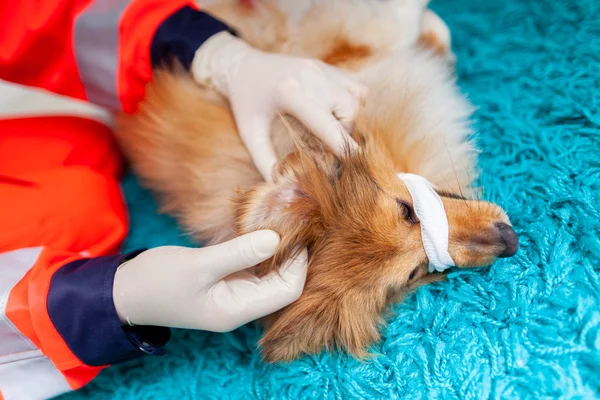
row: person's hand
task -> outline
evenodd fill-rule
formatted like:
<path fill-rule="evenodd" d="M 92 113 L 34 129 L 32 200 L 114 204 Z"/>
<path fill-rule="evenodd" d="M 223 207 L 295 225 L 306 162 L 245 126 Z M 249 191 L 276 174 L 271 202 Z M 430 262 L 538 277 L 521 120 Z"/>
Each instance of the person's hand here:
<path fill-rule="evenodd" d="M 338 156 L 343 152 L 347 142 L 352 150 L 357 145 L 348 133 L 352 131 L 353 123 L 366 89 L 342 72 L 320 61 L 267 53 L 254 49 L 227 32 L 222 32 L 209 39 L 196 53 L 191 69 L 195 80 L 199 83 L 214 88 L 229 99 L 240 135 L 258 169 L 268 182 L 271 178 L 272 170 L 277 161 L 270 137 L 270 126 L 277 113 L 289 114 L 295 117 L 317 136 Z"/>
<path fill-rule="evenodd" d="M 249 322 L 272 313 L 290 304 L 301 296 L 307 272 L 307 254 L 305 249 L 295 258 L 287 261 L 279 270 L 259 279 L 256 275 L 246 269 L 266 260 L 272 256 L 280 240 L 274 231 L 264 230 L 254 232 L 215 246 L 200 248 L 169 246 L 159 247 L 145 251 L 120 266 L 115 276 L 113 295 L 116 310 L 123 324 L 161 326 L 222 332 L 231 331 Z"/>

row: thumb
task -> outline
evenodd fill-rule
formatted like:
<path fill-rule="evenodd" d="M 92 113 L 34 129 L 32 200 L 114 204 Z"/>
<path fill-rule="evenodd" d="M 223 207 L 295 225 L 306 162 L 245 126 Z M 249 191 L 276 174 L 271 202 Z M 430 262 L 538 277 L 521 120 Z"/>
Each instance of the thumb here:
<path fill-rule="evenodd" d="M 295 301 L 301 296 L 307 275 L 308 257 L 307 251 L 304 250 L 295 257 L 287 261 L 278 271 L 274 271 L 253 284 L 253 290 L 249 291 L 246 286 L 231 287 L 235 297 L 242 299 L 244 304 L 247 305 L 244 317 L 246 321 L 254 320 L 271 314 L 279 310 Z"/>
<path fill-rule="evenodd" d="M 266 181 L 271 183 L 273 167 L 277 162 L 277 158 L 271 142 L 270 133 L 270 128 L 273 117 L 270 114 L 248 113 L 239 111 L 235 113 L 236 117 L 236 121 L 240 135 L 256 167 Z"/>
<path fill-rule="evenodd" d="M 269 230 L 261 230 L 246 234 L 218 245 L 200 249 L 202 252 L 202 263 L 210 268 L 214 279 L 217 281 L 235 272 L 252 267 L 272 257 L 280 241 L 279 235 L 273 231 Z"/>

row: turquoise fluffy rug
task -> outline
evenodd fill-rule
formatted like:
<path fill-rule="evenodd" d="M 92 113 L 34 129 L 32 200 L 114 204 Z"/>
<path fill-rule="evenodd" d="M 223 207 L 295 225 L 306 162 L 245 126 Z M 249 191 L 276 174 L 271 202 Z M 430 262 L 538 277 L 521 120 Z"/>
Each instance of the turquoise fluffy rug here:
<path fill-rule="evenodd" d="M 452 272 L 447 281 L 422 288 L 397 308 L 382 341 L 372 349 L 381 355 L 364 364 L 340 354 L 307 357 L 288 365 L 265 366 L 254 346 L 261 333 L 255 324 L 229 334 L 176 331 L 166 357 L 143 359 L 108 369 L 88 387 L 63 399 L 296 399 L 497 398 L 600 398 L 600 0 L 435 0 L 432 6 L 451 25 L 458 62 L 459 84 L 477 107 L 476 123 L 486 197 L 503 204 L 520 235 L 521 249 L 515 258 L 500 261 L 490 268 Z M 170 218 L 158 215 L 149 194 L 130 177 L 123 182 L 131 212 L 132 229 L 126 248 L 188 243 Z"/>

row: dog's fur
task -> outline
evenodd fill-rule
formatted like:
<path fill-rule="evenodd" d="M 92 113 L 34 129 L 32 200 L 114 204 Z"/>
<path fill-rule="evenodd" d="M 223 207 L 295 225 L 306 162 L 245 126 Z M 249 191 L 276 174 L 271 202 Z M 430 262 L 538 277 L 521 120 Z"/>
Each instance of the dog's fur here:
<path fill-rule="evenodd" d="M 475 170 L 476 149 L 469 140 L 471 107 L 459 92 L 452 77 L 452 57 L 447 26 L 419 0 L 344 0 L 289 2 L 274 0 L 255 0 L 250 7 L 235 0 L 221 0 L 208 10 L 236 28 L 241 36 L 257 48 L 282 53 L 315 57 L 347 70 L 370 89 L 354 129 L 354 136 L 363 150 L 336 159 L 296 121 L 288 117 L 273 122 L 272 135 L 280 161 L 271 184 L 264 182 L 237 134 L 235 123 L 226 101 L 213 92 L 197 87 L 185 73 L 158 70 L 137 115 L 120 117 L 118 134 L 122 147 L 145 184 L 159 194 L 163 211 L 172 213 L 199 240 L 214 244 L 256 229 L 269 228 L 279 232 L 283 239 L 275 257 L 257 267 L 260 274 L 273 270 L 299 247 L 308 247 L 310 264 L 305 290 L 300 299 L 267 319 L 267 330 L 261 342 L 266 361 L 289 361 L 305 353 L 340 347 L 359 357 L 367 354 L 368 346 L 378 339 L 382 312 L 391 299 L 440 276 L 427 273 L 427 261 L 410 195 L 395 173 L 409 172 L 425 176 L 439 188 L 450 225 L 449 251 L 458 267 L 484 266 L 492 262 L 506 249 L 495 224 L 510 222 L 502 209 L 490 203 L 462 198 L 471 194 Z"/>

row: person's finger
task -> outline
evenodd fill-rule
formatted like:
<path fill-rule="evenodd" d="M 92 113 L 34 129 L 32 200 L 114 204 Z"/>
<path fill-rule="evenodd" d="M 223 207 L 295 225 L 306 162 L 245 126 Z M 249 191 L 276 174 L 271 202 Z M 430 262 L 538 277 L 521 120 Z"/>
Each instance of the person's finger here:
<path fill-rule="evenodd" d="M 339 121 L 346 131 L 351 134 L 353 130 L 355 120 L 358 114 L 360 106 L 360 103 L 358 99 L 352 96 L 340 96 L 337 102 L 333 108 L 333 114 L 338 121 Z"/>
<path fill-rule="evenodd" d="M 306 278 L 308 263 L 308 253 L 306 249 L 301 250 L 303 251 L 298 252 L 296 256 L 289 259 L 276 271 L 264 277 L 265 280 L 271 280 L 272 285 L 274 283 L 284 285 L 293 291 L 298 290 L 302 291 Z"/>
<path fill-rule="evenodd" d="M 253 285 L 253 290 L 244 290 L 238 296 L 243 297 L 247 312 L 245 315 L 247 321 L 254 320 L 273 313 L 290 304 L 297 300 L 301 295 L 303 290 L 306 278 L 308 263 L 308 255 L 305 249 L 295 257 L 288 260 L 280 269 L 264 277 L 258 282 Z"/>
<path fill-rule="evenodd" d="M 339 94 L 334 98 L 336 102 L 333 106 L 333 115 L 337 118 L 348 133 L 352 133 L 355 119 L 358 114 L 360 107 L 366 96 L 367 90 L 365 86 L 351 78 L 342 71 L 334 67 L 325 64 L 326 72 L 326 76 L 332 81 L 338 84 Z M 352 95 L 348 96 L 344 91 L 347 91 Z"/>
<path fill-rule="evenodd" d="M 227 276 L 237 271 L 252 267 L 272 257 L 280 241 L 280 237 L 276 232 L 269 230 L 261 230 L 246 234 L 221 244 L 204 248 L 198 250 L 199 257 L 202 256 L 202 264 L 209 267 L 213 280 L 218 281 Z"/>
<path fill-rule="evenodd" d="M 352 150 L 357 149 L 358 146 L 346 131 L 342 125 L 333 115 L 331 110 L 325 109 L 319 104 L 303 98 L 288 98 L 284 104 L 287 112 L 294 116 L 302 123 L 315 135 L 321 139 L 337 156 L 341 156 L 347 145 Z"/>
<path fill-rule="evenodd" d="M 273 115 L 266 115 L 258 113 L 254 113 L 238 111 L 236 114 L 236 121 L 240 136 L 258 170 L 267 182 L 271 182 L 272 178 L 273 168 L 277 162 L 275 151 L 271 142 L 270 129 Z"/>
<path fill-rule="evenodd" d="M 357 99 L 359 103 L 366 97 L 367 91 L 367 87 L 361 83 L 353 79 L 349 76 L 343 71 L 337 68 L 327 64 L 322 63 L 323 70 L 324 70 L 327 77 L 331 80 L 337 83 L 346 89 Z"/>

